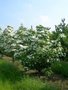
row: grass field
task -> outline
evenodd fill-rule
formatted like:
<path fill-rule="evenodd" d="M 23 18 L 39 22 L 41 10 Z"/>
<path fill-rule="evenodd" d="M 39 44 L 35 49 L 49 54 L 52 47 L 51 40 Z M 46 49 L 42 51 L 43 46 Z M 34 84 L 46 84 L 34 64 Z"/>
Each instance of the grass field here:
<path fill-rule="evenodd" d="M 68 80 L 64 80 L 66 79 L 62 80 L 62 78 L 57 78 L 57 75 L 54 80 L 46 80 L 46 77 L 45 79 L 37 76 L 34 76 L 24 75 L 24 73 L 21 73 L 19 69 L 19 68 L 16 67 L 15 64 L 8 62 L 9 61 L 0 60 L 0 90 L 68 90 Z"/>
<path fill-rule="evenodd" d="M 61 90 L 59 88 L 54 85 L 50 84 L 46 82 L 44 83 L 39 80 L 39 79 L 28 78 L 24 78 L 20 81 L 15 82 L 17 83 L 12 83 L 9 81 L 8 80 L 4 82 L 2 81 L 0 81 L 0 90 Z"/>

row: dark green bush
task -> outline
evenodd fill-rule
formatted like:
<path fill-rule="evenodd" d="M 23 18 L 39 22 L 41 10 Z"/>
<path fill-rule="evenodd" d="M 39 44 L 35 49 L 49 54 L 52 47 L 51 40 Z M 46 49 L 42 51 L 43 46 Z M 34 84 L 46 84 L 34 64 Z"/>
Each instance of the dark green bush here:
<path fill-rule="evenodd" d="M 61 72 L 62 66 L 60 62 L 54 62 L 51 67 L 53 72 L 57 74 L 60 74 Z"/>
<path fill-rule="evenodd" d="M 68 77 L 68 62 L 54 62 L 51 67 L 53 72 L 60 75 L 64 77 Z"/>
<path fill-rule="evenodd" d="M 68 77 L 68 62 L 61 62 L 62 67 L 61 72 L 61 73 L 64 77 Z"/>
<path fill-rule="evenodd" d="M 13 81 L 20 80 L 22 75 L 21 74 L 18 68 L 11 63 L 4 61 L 0 61 L 0 79 L 4 80 L 8 80 Z"/>

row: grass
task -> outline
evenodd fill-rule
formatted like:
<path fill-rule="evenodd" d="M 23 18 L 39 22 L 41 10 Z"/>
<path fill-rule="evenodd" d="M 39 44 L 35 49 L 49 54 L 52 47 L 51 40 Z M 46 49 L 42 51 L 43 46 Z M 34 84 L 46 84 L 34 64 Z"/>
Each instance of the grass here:
<path fill-rule="evenodd" d="M 36 78 L 35 80 L 35 77 L 33 78 L 28 77 L 24 76 L 26 77 L 21 76 L 20 70 L 12 63 L 2 60 L 0 60 L 0 90 L 59 90 L 56 86 L 52 85 L 50 85 L 50 84 L 46 82 L 44 84 L 40 79 Z"/>
<path fill-rule="evenodd" d="M 17 67 L 13 64 L 12 63 L 1 60 L 0 61 L 0 79 L 3 81 L 8 80 L 14 82 L 20 80 L 22 76 L 21 73 Z"/>
<path fill-rule="evenodd" d="M 0 90 L 68 90 L 68 89 L 67 85 L 68 87 L 68 81 L 67 80 L 65 81 L 60 81 L 62 80 L 56 81 L 52 81 L 48 80 L 50 81 L 46 80 L 48 81 L 44 80 L 44 81 L 40 78 L 37 76 L 36 77 L 34 76 L 31 77 L 30 75 L 30 77 L 22 75 L 20 72 L 20 70 L 12 63 L 2 60 L 0 60 Z M 66 87 L 67 89 L 65 89 Z"/>
<path fill-rule="evenodd" d="M 33 78 L 24 78 L 20 81 L 15 82 L 17 83 L 11 83 L 11 82 L 7 80 L 6 82 L 0 81 L 0 90 L 58 90 L 60 89 L 55 86 L 51 85 L 50 85 L 47 83 L 40 82 L 42 81 L 38 79 L 37 80 Z"/>

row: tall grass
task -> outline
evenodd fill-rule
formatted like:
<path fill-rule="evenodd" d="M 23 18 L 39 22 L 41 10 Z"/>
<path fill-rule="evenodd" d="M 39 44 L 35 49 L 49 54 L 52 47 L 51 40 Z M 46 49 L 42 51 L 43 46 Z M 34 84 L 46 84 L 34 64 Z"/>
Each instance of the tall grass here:
<path fill-rule="evenodd" d="M 4 81 L 7 80 L 14 82 L 20 80 L 22 76 L 21 73 L 17 67 L 13 64 L 9 62 L 3 61 L 1 59 L 0 64 L 0 79 Z"/>
<path fill-rule="evenodd" d="M 44 83 L 39 80 L 38 80 L 31 78 L 25 78 L 23 79 L 21 80 L 23 81 L 17 81 L 15 84 L 10 82 L 11 81 L 8 81 L 4 82 L 0 81 L 0 90 L 58 90 L 60 89 L 55 86 L 48 84 L 49 83 Z"/>
<path fill-rule="evenodd" d="M 59 90 L 57 87 L 46 82 L 44 84 L 40 79 L 36 78 L 38 79 L 27 77 L 26 76 L 24 77 L 21 76 L 20 72 L 17 67 L 15 67 L 12 63 L 4 62 L 5 61 L 0 61 L 0 90 Z"/>

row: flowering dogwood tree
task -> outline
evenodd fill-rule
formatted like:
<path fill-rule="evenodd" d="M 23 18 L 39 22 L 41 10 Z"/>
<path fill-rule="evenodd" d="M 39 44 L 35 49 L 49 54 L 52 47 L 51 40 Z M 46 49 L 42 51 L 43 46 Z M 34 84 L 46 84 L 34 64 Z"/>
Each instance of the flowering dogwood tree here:
<path fill-rule="evenodd" d="M 15 52 L 15 57 L 16 57 L 21 60 L 22 64 L 27 67 L 31 69 L 35 69 L 39 71 L 39 72 L 44 68 L 49 67 L 52 62 L 56 60 L 59 60 L 59 58 L 62 54 L 62 50 L 61 43 L 57 40 L 50 40 L 50 36 L 49 38 L 50 34 L 49 29 L 44 27 L 41 25 L 40 25 L 36 27 L 36 30 L 27 30 L 22 27 L 22 29 L 19 29 L 17 32 L 18 36 L 19 34 L 18 38 L 19 42 L 18 45 L 20 46 L 16 53 Z M 19 38 L 20 37 L 22 38 Z"/>

